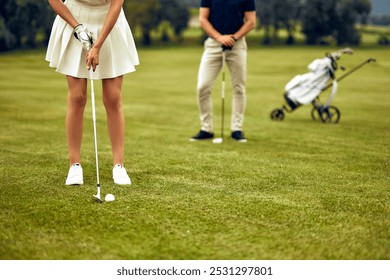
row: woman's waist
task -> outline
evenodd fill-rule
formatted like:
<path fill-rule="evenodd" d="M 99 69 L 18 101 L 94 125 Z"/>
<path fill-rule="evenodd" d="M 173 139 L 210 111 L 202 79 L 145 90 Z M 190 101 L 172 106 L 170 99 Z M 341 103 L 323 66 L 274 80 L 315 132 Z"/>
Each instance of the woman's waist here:
<path fill-rule="evenodd" d="M 92 8 L 102 8 L 106 7 L 110 4 L 111 0 L 66 0 L 65 3 L 70 3 L 81 6 L 81 7 Z"/>

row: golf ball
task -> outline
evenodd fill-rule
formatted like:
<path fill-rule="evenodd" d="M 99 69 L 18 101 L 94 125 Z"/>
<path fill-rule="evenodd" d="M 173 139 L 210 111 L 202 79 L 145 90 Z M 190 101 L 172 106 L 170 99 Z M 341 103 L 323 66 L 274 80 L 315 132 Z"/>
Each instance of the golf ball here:
<path fill-rule="evenodd" d="M 108 194 L 105 196 L 105 200 L 106 202 L 110 202 L 115 200 L 115 196 L 112 194 Z"/>

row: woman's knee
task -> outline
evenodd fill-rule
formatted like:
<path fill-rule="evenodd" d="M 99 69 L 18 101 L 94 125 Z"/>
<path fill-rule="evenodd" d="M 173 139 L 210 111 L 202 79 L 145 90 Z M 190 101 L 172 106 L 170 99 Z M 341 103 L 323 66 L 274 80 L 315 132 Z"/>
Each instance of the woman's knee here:
<path fill-rule="evenodd" d="M 86 92 L 87 88 L 86 84 L 86 80 L 82 79 L 72 78 L 74 77 L 68 77 L 68 104 L 74 108 L 84 108 L 86 104 L 87 100 L 87 94 Z"/>
<path fill-rule="evenodd" d="M 119 90 L 113 91 L 115 90 L 110 90 L 112 91 L 104 92 L 103 95 L 103 103 L 106 109 L 106 111 L 120 111 L 122 106 L 122 100 L 121 91 Z"/>
<path fill-rule="evenodd" d="M 106 80 L 103 80 L 103 103 L 107 111 L 110 110 L 121 110 L 122 100 L 122 93 L 121 89 L 122 81 L 122 77 L 118 77 L 118 78 Z"/>
<path fill-rule="evenodd" d="M 73 109 L 84 110 L 85 107 L 87 102 L 87 96 L 86 92 L 82 91 L 69 91 L 68 96 L 68 106 L 72 108 Z"/>

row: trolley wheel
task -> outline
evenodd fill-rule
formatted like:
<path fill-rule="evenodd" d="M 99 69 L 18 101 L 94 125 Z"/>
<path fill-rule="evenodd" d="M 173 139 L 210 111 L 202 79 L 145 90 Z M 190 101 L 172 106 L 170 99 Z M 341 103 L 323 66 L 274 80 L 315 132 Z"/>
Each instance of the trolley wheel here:
<path fill-rule="evenodd" d="M 330 107 L 324 109 L 323 107 L 313 107 L 312 111 L 311 112 L 312 119 L 315 121 L 320 121 L 324 123 L 332 123 L 336 124 L 339 122 L 340 118 L 340 112 L 338 108 L 334 106 L 328 106 Z"/>
<path fill-rule="evenodd" d="M 272 120 L 277 121 L 283 121 L 283 120 L 285 116 L 285 115 L 282 109 L 275 109 L 271 112 L 270 116 Z"/>

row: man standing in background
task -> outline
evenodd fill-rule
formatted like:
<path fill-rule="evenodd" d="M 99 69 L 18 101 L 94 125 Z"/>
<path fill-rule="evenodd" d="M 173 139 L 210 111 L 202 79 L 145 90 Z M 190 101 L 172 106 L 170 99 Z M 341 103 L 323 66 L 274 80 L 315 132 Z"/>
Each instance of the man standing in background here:
<path fill-rule="evenodd" d="M 245 38 L 246 34 L 255 27 L 256 19 L 255 0 L 201 0 L 201 4 L 199 18 L 201 27 L 209 37 L 204 43 L 205 49 L 201 61 L 198 75 L 197 92 L 201 123 L 201 131 L 189 140 L 193 141 L 213 139 L 214 135 L 213 130 L 212 107 L 211 91 L 214 83 L 223 65 L 222 57 L 226 57 L 226 63 L 229 67 L 232 81 L 233 93 L 232 103 L 231 130 L 231 138 L 242 143 L 247 141 L 242 131 L 246 101 L 246 94 L 245 90 L 246 74 L 247 46 Z M 225 56 L 222 55 L 225 50 Z"/>

